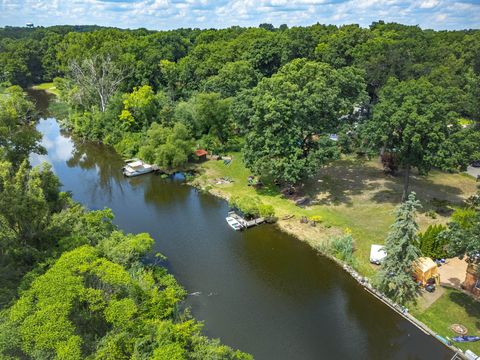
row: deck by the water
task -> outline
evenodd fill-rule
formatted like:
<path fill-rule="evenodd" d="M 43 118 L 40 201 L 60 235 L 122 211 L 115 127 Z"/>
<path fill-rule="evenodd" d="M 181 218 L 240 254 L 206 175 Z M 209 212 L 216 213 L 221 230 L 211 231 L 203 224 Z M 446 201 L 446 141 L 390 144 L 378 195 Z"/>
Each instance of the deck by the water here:
<path fill-rule="evenodd" d="M 242 217 L 234 211 L 228 211 L 228 216 L 236 220 L 245 228 L 249 228 L 260 224 L 266 221 L 262 217 L 251 220 L 247 220 Z"/>

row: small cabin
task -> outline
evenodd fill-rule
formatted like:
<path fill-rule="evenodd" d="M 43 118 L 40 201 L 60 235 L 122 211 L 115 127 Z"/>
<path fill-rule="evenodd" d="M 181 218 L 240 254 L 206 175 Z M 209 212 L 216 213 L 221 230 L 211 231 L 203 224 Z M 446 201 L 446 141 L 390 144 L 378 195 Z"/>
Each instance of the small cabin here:
<path fill-rule="evenodd" d="M 438 267 L 436 263 L 432 259 L 428 257 L 420 257 L 414 262 L 413 269 L 413 273 L 417 281 L 422 283 L 422 285 L 425 285 L 429 279 L 433 278 L 437 286 L 440 282 L 440 276 L 438 272 Z"/>
<path fill-rule="evenodd" d="M 198 159 L 198 162 L 203 162 L 207 160 L 207 158 L 208 152 L 206 150 L 202 149 L 196 149 L 194 153 Z"/>

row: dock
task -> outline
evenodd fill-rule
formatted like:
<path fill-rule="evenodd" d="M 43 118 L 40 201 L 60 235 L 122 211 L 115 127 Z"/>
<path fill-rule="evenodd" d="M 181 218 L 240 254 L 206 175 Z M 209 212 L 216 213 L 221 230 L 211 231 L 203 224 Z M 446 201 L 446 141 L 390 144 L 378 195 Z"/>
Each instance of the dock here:
<path fill-rule="evenodd" d="M 228 211 L 228 216 L 233 218 L 239 222 L 244 228 L 248 228 L 261 224 L 265 222 L 265 219 L 261 217 L 251 220 L 247 220 L 242 217 L 239 215 L 234 211 Z"/>

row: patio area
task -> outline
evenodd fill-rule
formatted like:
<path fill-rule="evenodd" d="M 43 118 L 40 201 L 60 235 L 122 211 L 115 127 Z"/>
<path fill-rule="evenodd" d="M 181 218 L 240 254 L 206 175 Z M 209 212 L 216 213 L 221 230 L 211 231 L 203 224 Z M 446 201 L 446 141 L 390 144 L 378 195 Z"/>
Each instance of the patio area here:
<path fill-rule="evenodd" d="M 438 271 L 440 275 L 440 284 L 443 286 L 452 287 L 457 289 L 461 289 L 461 285 L 465 279 L 467 267 L 467 263 L 464 258 L 462 261 L 458 258 L 450 258 L 452 259 L 447 259 L 446 263 L 440 267 L 439 267 Z"/>

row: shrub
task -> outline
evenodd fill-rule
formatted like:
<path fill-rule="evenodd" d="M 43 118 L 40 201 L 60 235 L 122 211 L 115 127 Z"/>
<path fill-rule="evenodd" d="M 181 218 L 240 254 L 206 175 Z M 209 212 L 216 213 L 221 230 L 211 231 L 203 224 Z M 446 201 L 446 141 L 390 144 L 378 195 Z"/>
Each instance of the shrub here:
<path fill-rule="evenodd" d="M 126 132 L 120 141 L 114 145 L 115 150 L 123 156 L 128 158 L 136 156 L 143 141 L 143 135 L 140 133 L 136 133 Z"/>
<path fill-rule="evenodd" d="M 322 217 L 319 215 L 316 215 L 312 216 L 308 219 L 313 222 L 317 222 L 318 223 L 323 221 Z"/>
<path fill-rule="evenodd" d="M 258 197 L 244 196 L 245 197 L 234 196 L 229 200 L 229 205 L 242 213 L 244 217 L 249 218 L 264 217 L 268 221 L 274 220 L 275 212 L 273 206 L 264 204 L 261 201 Z"/>
<path fill-rule="evenodd" d="M 275 215 L 275 213 L 274 209 L 272 205 L 259 204 L 258 207 L 259 212 L 260 216 L 266 219 L 266 221 L 270 221 L 274 219 Z"/>
<path fill-rule="evenodd" d="M 426 216 L 431 217 L 429 218 L 435 219 L 437 218 L 437 214 L 434 210 L 430 210 L 426 212 Z"/>
<path fill-rule="evenodd" d="M 430 225 L 427 229 L 423 234 L 419 234 L 419 248 L 423 256 L 430 257 L 434 259 L 443 258 L 447 256 L 446 247 L 446 238 L 438 235 L 447 229 L 442 225 L 437 224 L 435 225 Z"/>
<path fill-rule="evenodd" d="M 326 243 L 320 246 L 319 250 L 329 255 L 333 256 L 342 261 L 348 264 L 353 267 L 357 267 L 358 262 L 353 253 L 355 250 L 354 241 L 351 235 L 347 234 L 342 236 L 334 237 L 326 241 Z"/>
<path fill-rule="evenodd" d="M 238 210 L 247 218 L 254 218 L 260 216 L 260 213 L 257 204 L 261 201 L 257 198 L 246 196 L 242 197 L 234 196 L 230 199 L 230 206 Z"/>
<path fill-rule="evenodd" d="M 452 220 L 460 225 L 461 228 L 466 229 L 470 227 L 474 224 L 476 216 L 476 210 L 472 208 L 468 208 L 462 209 L 459 208 L 454 211 L 452 215 Z"/>

